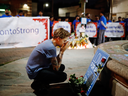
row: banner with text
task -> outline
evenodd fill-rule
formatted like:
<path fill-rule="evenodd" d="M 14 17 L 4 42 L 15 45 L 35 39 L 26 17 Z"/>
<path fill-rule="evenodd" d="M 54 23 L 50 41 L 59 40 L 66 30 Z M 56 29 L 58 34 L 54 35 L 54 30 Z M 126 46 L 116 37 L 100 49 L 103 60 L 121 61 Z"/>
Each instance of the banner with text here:
<path fill-rule="evenodd" d="M 73 23 L 69 22 L 58 21 L 54 21 L 53 24 L 52 33 L 52 37 L 53 35 L 55 30 L 59 28 L 63 28 L 69 32 L 70 34 L 71 32 L 71 24 Z"/>
<path fill-rule="evenodd" d="M 27 47 L 36 46 L 45 40 L 49 39 L 49 17 L 21 17 L 17 18 L 19 17 L 13 17 L 9 18 L 1 18 L 0 20 L 1 24 L 0 29 L 0 48 L 8 48 L 23 47 Z"/>
<path fill-rule="evenodd" d="M 91 23 L 86 25 L 85 34 L 89 36 L 90 37 L 97 37 L 97 23 L 93 22 L 95 23 Z M 81 23 L 82 22 L 76 22 L 76 35 L 80 33 Z"/>
<path fill-rule="evenodd" d="M 125 24 L 123 23 L 117 23 L 109 22 L 111 23 L 107 23 L 106 27 L 107 25 L 107 28 L 105 32 L 105 37 L 125 37 Z"/>

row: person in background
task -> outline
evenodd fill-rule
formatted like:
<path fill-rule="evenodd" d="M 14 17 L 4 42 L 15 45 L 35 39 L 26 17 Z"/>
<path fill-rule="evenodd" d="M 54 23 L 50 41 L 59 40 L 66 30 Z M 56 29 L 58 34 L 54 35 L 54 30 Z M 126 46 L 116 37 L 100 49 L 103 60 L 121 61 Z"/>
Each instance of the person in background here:
<path fill-rule="evenodd" d="M 87 24 L 92 23 L 91 19 L 90 18 L 90 13 L 87 13 L 86 16 L 87 20 Z M 94 44 L 95 42 L 95 38 L 91 37 L 89 37 L 90 42 L 93 44 L 94 47 L 96 45 Z"/>
<path fill-rule="evenodd" d="M 100 22 L 98 14 L 97 16 L 96 14 L 95 19 L 96 20 L 92 21 L 97 23 L 97 38 L 94 39 L 95 45 L 98 45 L 99 34 L 99 30 Z"/>
<path fill-rule="evenodd" d="M 43 15 L 43 11 L 39 11 L 37 18 L 38 17 L 42 17 Z"/>
<path fill-rule="evenodd" d="M 126 20 L 124 19 L 126 18 L 122 18 L 122 21 Z"/>
<path fill-rule="evenodd" d="M 65 19 L 65 22 L 69 22 L 69 18 L 67 16 Z"/>
<path fill-rule="evenodd" d="M 22 9 L 21 11 L 20 9 L 17 16 L 16 14 L 16 17 L 24 17 Z"/>
<path fill-rule="evenodd" d="M 61 21 L 61 20 L 60 16 L 57 21 Z"/>
<path fill-rule="evenodd" d="M 127 17 L 124 21 L 125 25 L 125 38 L 123 39 L 128 40 L 128 19 Z"/>
<path fill-rule="evenodd" d="M 119 15 L 118 19 L 119 20 L 115 22 L 119 23 L 124 23 L 122 20 L 122 19 Z"/>
<path fill-rule="evenodd" d="M 119 16 L 118 19 L 119 20 L 115 22 L 117 23 L 123 23 L 125 22 L 121 20 L 123 19 Z M 123 38 L 118 38 L 120 37 L 116 38 L 113 38 L 114 41 L 122 39 Z"/>
<path fill-rule="evenodd" d="M 108 22 L 112 22 L 111 19 L 110 21 L 108 16 L 106 16 L 107 22 L 108 24 Z"/>
<path fill-rule="evenodd" d="M 53 16 L 50 16 L 50 40 L 52 37 L 52 31 L 54 18 Z"/>
<path fill-rule="evenodd" d="M 10 14 L 10 10 L 9 9 L 5 9 L 5 14 L 2 15 L 1 18 L 8 17 L 12 17 L 12 16 L 8 14 Z"/>
<path fill-rule="evenodd" d="M 72 24 L 73 30 L 73 32 L 77 33 L 76 32 L 76 22 L 79 22 L 79 17 L 80 19 L 79 15 L 76 15 L 75 19 Z"/>
<path fill-rule="evenodd" d="M 114 20 L 113 18 L 113 22 L 117 22 Z"/>
<path fill-rule="evenodd" d="M 87 24 L 91 22 L 90 15 L 90 13 L 87 13 L 86 16 L 87 20 Z"/>
<path fill-rule="evenodd" d="M 53 37 L 51 40 L 47 40 L 37 46 L 32 52 L 28 60 L 26 67 L 26 69 L 29 79 L 34 79 L 33 83 L 31 84 L 31 88 L 34 89 L 34 93 L 38 96 L 43 96 L 48 93 L 48 90 L 49 84 L 54 83 L 64 82 L 67 78 L 67 74 L 64 72 L 65 66 L 66 65 L 62 64 L 62 58 L 65 51 L 69 46 L 70 44 L 67 40 L 70 35 L 70 33 L 64 29 L 62 28 L 58 28 L 60 29 L 55 30 Z M 58 46 L 60 47 L 60 51 L 58 55 L 57 56 L 56 46 Z"/>
<path fill-rule="evenodd" d="M 99 36 L 98 45 L 105 42 L 105 35 L 104 37 L 105 31 L 107 27 L 106 28 L 107 21 L 104 15 L 104 12 L 100 12 L 100 17 L 101 15 L 100 20 L 99 32 Z"/>
<path fill-rule="evenodd" d="M 112 41 L 112 38 L 110 37 L 106 37 L 106 39 L 105 37 L 106 41 Z M 107 23 L 112 22 L 111 19 L 110 21 L 108 16 L 106 16 L 107 22 Z"/>

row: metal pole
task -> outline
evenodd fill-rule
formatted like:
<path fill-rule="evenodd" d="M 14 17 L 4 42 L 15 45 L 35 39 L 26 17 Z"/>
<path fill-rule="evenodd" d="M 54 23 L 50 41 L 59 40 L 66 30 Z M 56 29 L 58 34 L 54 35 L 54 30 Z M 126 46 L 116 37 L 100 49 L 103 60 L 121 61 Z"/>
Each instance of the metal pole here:
<path fill-rule="evenodd" d="M 85 16 L 85 12 L 86 6 L 86 2 L 84 0 L 84 18 Z"/>
<path fill-rule="evenodd" d="M 111 0 L 111 20 L 112 20 L 113 8 L 113 0 Z"/>

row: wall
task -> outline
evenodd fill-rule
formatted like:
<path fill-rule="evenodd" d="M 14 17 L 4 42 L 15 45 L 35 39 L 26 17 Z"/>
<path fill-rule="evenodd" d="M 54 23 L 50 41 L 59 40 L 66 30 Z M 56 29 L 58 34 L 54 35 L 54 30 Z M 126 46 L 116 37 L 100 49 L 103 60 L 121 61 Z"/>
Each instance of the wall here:
<path fill-rule="evenodd" d="M 94 20 L 95 20 L 95 15 L 100 15 L 101 10 L 93 9 L 86 9 L 86 13 L 90 13 L 90 18 Z"/>
<path fill-rule="evenodd" d="M 71 6 L 73 7 L 60 8 L 59 9 L 59 17 L 66 17 L 66 13 L 70 13 L 70 16 L 68 17 L 75 17 L 78 13 L 79 6 Z"/>
<path fill-rule="evenodd" d="M 79 15 L 80 16 L 82 12 L 80 7 L 78 6 L 71 6 L 73 7 L 59 8 L 59 17 L 66 17 L 66 13 L 69 12 L 70 12 L 70 17 L 76 17 L 74 16 Z M 86 9 L 85 13 L 90 13 L 91 15 L 91 19 L 95 20 L 95 15 L 99 15 L 101 11 L 102 10 L 92 9 Z"/>
<path fill-rule="evenodd" d="M 113 3 L 113 14 L 116 14 L 116 20 L 118 20 L 118 18 L 120 15 L 123 19 L 124 16 L 124 18 L 128 18 L 128 0 L 123 0 L 119 1 L 113 0 L 117 2 L 115 3 Z"/>
<path fill-rule="evenodd" d="M 32 14 L 33 16 L 37 16 L 38 15 L 37 10 L 37 3 L 33 2 L 32 5 Z"/>
<path fill-rule="evenodd" d="M 19 10 L 23 10 L 26 14 L 27 16 L 31 16 L 32 14 L 32 0 L 0 0 L 0 3 L 3 4 L 9 4 L 10 5 L 10 9 L 13 17 L 14 16 L 17 15 Z M 23 7 L 24 4 L 26 4 L 30 7 L 26 10 L 24 10 Z"/>

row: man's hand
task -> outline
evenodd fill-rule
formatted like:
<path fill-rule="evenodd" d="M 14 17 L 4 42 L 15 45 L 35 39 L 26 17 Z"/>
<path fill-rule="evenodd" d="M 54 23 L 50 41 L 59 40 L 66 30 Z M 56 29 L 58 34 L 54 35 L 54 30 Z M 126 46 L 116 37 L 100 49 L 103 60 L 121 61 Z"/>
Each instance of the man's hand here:
<path fill-rule="evenodd" d="M 64 52 L 69 46 L 70 44 L 68 40 L 66 43 L 64 43 L 60 49 L 61 52 Z"/>

